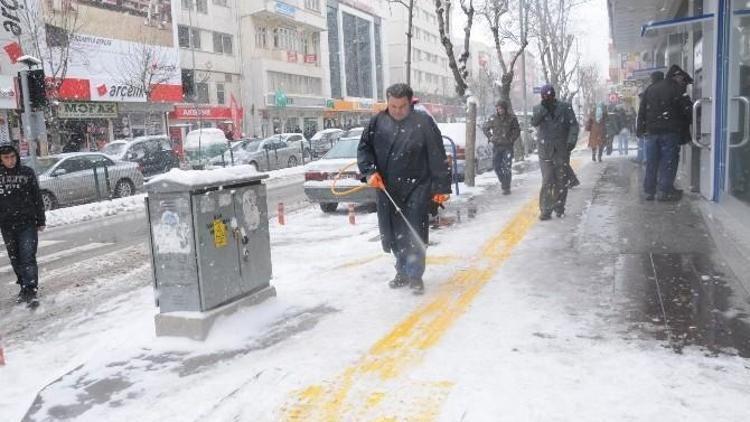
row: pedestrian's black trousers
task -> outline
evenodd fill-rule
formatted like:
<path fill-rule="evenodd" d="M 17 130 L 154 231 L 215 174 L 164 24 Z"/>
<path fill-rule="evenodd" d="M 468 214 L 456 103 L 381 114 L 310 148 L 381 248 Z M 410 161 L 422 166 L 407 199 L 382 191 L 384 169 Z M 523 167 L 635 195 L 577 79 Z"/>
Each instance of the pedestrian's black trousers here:
<path fill-rule="evenodd" d="M 38 270 L 36 257 L 38 242 L 38 236 L 37 229 L 32 223 L 18 227 L 1 227 L 2 235 L 12 267 L 17 277 L 17 282 L 22 288 L 31 289 L 37 288 L 38 282 Z"/>
<path fill-rule="evenodd" d="M 566 169 L 567 163 L 564 157 L 547 160 L 539 159 L 542 176 L 542 184 L 539 201 L 541 214 L 545 215 L 549 215 L 554 211 L 564 213 L 568 190 L 567 185 L 567 176 Z"/>
<path fill-rule="evenodd" d="M 512 166 L 514 154 L 514 150 L 512 145 L 506 146 L 495 146 L 493 150 L 493 164 L 494 170 L 504 190 L 510 189 L 512 177 Z"/>

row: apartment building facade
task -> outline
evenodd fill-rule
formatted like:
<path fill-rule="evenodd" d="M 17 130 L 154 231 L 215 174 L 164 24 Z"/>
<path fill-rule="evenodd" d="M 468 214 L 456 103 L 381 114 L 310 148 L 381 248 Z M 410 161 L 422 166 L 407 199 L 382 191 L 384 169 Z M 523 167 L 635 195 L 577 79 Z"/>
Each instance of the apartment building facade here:
<path fill-rule="evenodd" d="M 238 8 L 239 0 L 175 0 L 175 17 L 177 24 L 177 44 L 180 50 L 181 75 L 185 102 L 175 104 L 174 109 L 169 112 L 170 134 L 173 139 L 182 139 L 188 131 L 202 127 L 217 127 L 227 132 L 235 139 L 239 139 L 246 130 L 242 117 L 244 113 L 241 101 L 243 94 L 241 84 L 241 57 Z"/>
<path fill-rule="evenodd" d="M 411 85 L 419 97 L 427 102 L 446 103 L 447 99 L 455 96 L 455 82 L 448 66 L 448 59 L 440 39 L 436 14 L 433 0 L 415 0 L 413 12 L 411 80 Z M 406 81 L 407 42 L 408 22 L 408 9 L 400 4 L 389 4 L 388 15 L 386 26 L 388 34 L 392 34 L 388 42 L 388 54 L 390 73 L 388 84 Z"/>
<path fill-rule="evenodd" d="M 330 78 L 330 99 L 327 103 L 324 127 L 352 127 L 365 125 L 373 113 L 384 108 L 384 99 L 388 74 L 387 58 L 384 53 L 386 49 L 384 19 L 386 2 L 382 0 L 328 0 L 326 9 L 328 55 L 326 59 Z"/>
<path fill-rule="evenodd" d="M 250 134 L 257 136 L 267 136 L 274 133 L 301 131 L 309 134 L 322 127 L 324 113 L 330 90 L 327 65 L 328 47 L 324 39 L 326 29 L 325 0 L 247 0 L 239 2 L 239 26 L 242 37 L 241 49 L 242 59 L 241 65 L 243 98 L 242 103 L 245 113 L 245 120 Z"/>

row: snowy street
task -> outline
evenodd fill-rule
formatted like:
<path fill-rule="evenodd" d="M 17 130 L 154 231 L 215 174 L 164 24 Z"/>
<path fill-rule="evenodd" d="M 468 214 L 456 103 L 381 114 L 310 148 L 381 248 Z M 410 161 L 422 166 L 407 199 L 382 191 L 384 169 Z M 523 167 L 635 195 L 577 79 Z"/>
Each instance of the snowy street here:
<path fill-rule="evenodd" d="M 613 156 L 602 163 L 590 163 L 584 153 L 573 158 L 582 185 L 570 191 L 565 218 L 538 221 L 539 168 L 514 175 L 512 196 L 501 196 L 496 176 L 490 172 L 477 177 L 477 188 L 464 188 L 442 213 L 443 226 L 431 232 L 424 297 L 386 286 L 394 274 L 392 257 L 381 251 L 375 214 L 359 208 L 355 225 L 348 224 L 345 208 L 326 215 L 313 205 L 288 212 L 284 227 L 271 220 L 272 282 L 279 296 L 218 321 L 206 342 L 154 337 L 155 312 L 149 256 L 142 211 L 107 218 L 131 228 L 127 240 L 91 238 L 90 249 L 41 273 L 42 305 L 34 312 L 10 305 L 14 288 L 7 272 L 2 274 L 2 337 L 7 365 L 0 368 L 0 412 L 3 421 L 75 420 L 80 421 L 315 421 L 322 420 L 557 421 L 650 420 L 671 421 L 741 421 L 750 418 L 747 401 L 750 384 L 750 341 L 746 294 L 720 260 L 691 199 L 678 204 L 644 203 L 639 197 L 640 169 L 628 160 Z M 42 238 L 41 251 L 53 246 L 53 229 Z"/>

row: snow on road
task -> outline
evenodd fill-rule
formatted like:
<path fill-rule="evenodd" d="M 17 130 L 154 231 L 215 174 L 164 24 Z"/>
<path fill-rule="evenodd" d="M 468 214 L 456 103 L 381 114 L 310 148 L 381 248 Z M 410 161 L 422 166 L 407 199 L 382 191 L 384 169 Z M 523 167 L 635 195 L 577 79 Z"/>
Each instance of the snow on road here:
<path fill-rule="evenodd" d="M 6 346 L 8 365 L 1 370 L 0 412 L 10 421 L 22 420 L 30 405 L 28 420 L 139 421 L 403 420 L 480 421 L 599 421 L 603 420 L 730 421 L 747 420 L 748 361 L 730 355 L 708 356 L 699 348 L 689 347 L 680 356 L 650 337 L 623 335 L 623 326 L 604 315 L 617 312 L 616 305 L 607 301 L 605 282 L 589 275 L 565 242 L 549 245 L 545 233 L 562 237 L 576 235 L 575 212 L 583 212 L 583 199 L 565 220 L 554 220 L 543 227 L 536 222 L 535 201 L 539 177 L 516 178 L 513 196 L 457 201 L 456 205 L 476 207 L 452 227 L 432 231 L 424 297 L 413 297 L 408 290 L 390 290 L 385 283 L 393 276 L 392 259 L 379 248 L 375 214 L 357 214 L 357 225 L 348 225 L 345 211 L 328 215 L 311 208 L 288 214 L 285 227 L 271 222 L 272 258 L 278 297 L 220 320 L 205 343 L 153 336 L 153 293 L 150 287 L 136 287 L 97 306 L 75 310 L 75 297 L 70 297 L 71 313 L 53 334 Z M 147 286 L 149 275 L 143 269 L 127 275 L 134 286 Z M 492 187 L 494 175 L 481 175 L 479 185 Z M 101 284 L 123 282 L 122 275 L 99 280 Z M 563 300 L 573 294 L 581 298 L 576 304 Z M 481 186 L 471 194 L 482 195 Z"/>
<path fill-rule="evenodd" d="M 139 194 L 128 197 L 115 199 L 56 209 L 46 213 L 48 227 L 55 227 L 99 219 L 105 217 L 144 210 L 144 199 L 147 194 Z M 301 166 L 266 172 L 270 177 L 263 182 L 270 188 L 284 186 L 302 182 L 305 169 Z M 175 168 L 173 172 L 187 173 Z M 198 171 L 191 171 L 190 174 L 203 173 Z M 206 173 L 215 172 L 206 169 Z"/>

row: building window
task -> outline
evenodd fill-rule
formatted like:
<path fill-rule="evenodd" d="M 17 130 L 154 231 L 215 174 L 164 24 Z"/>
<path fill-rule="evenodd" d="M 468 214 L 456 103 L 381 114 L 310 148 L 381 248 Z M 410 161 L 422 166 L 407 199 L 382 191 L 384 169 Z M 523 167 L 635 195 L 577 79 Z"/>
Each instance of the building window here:
<path fill-rule="evenodd" d="M 233 75 L 228 73 L 226 74 L 225 75 L 225 82 L 230 83 L 234 82 L 233 81 Z"/>
<path fill-rule="evenodd" d="M 299 44 L 300 42 L 299 37 L 299 33 L 293 28 L 280 27 L 273 29 L 273 47 L 279 49 L 283 49 L 291 51 L 300 51 Z"/>
<path fill-rule="evenodd" d="M 228 0 L 214 0 L 211 2 L 215 5 L 226 7 L 228 7 Z"/>
<path fill-rule="evenodd" d="M 200 30 L 195 28 L 190 28 L 186 26 L 178 25 L 178 43 L 180 47 L 185 48 L 192 48 L 199 49 L 201 48 L 200 37 Z"/>
<path fill-rule="evenodd" d="M 189 10 L 192 9 L 192 4 L 193 0 L 181 0 L 181 4 L 183 9 Z"/>
<path fill-rule="evenodd" d="M 305 8 L 316 11 L 320 11 L 320 0 L 305 0 Z"/>
<path fill-rule="evenodd" d="M 198 103 L 205 104 L 209 103 L 209 88 L 207 83 L 203 82 L 195 83 L 195 91 L 196 89 L 195 102 Z"/>
<path fill-rule="evenodd" d="M 233 55 L 232 36 L 230 35 L 217 32 L 213 32 L 213 36 L 214 52 L 221 54 Z"/>
<path fill-rule="evenodd" d="M 217 83 L 216 85 L 217 103 L 220 104 L 226 104 L 225 97 L 225 87 L 224 83 Z"/>
<path fill-rule="evenodd" d="M 256 30 L 255 35 L 255 39 L 256 47 L 265 49 L 268 48 L 267 39 L 267 29 L 264 27 L 257 27 Z"/>
<path fill-rule="evenodd" d="M 196 0 L 196 8 L 199 13 L 208 14 L 208 1 L 206 0 Z"/>

